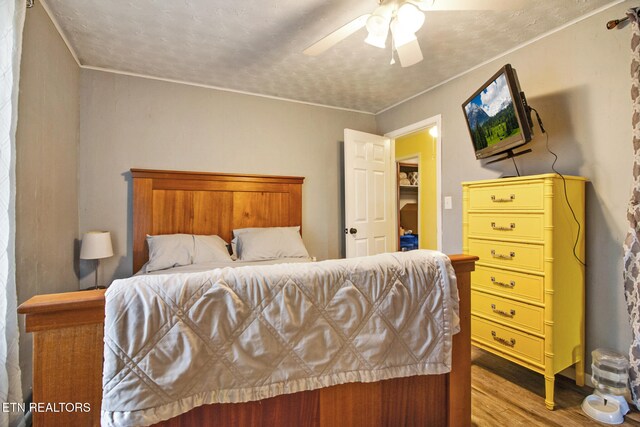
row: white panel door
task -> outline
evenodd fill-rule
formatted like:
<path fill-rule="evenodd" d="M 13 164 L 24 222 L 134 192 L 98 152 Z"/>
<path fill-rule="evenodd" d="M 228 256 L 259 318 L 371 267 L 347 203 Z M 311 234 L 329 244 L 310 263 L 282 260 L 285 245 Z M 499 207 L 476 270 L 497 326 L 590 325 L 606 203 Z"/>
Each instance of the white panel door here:
<path fill-rule="evenodd" d="M 344 146 L 345 188 L 345 212 L 346 258 L 377 254 L 396 250 L 395 228 L 393 210 L 395 206 L 395 194 L 392 190 L 395 181 L 392 172 L 392 163 L 391 142 L 389 138 L 348 129 L 345 129 Z"/>

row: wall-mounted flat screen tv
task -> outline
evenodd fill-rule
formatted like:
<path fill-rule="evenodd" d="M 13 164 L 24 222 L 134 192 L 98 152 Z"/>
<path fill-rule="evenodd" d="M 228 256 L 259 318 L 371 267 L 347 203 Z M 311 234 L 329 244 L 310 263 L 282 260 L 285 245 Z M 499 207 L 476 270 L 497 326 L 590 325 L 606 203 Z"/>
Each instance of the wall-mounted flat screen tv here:
<path fill-rule="evenodd" d="M 510 151 L 530 141 L 532 137 L 532 126 L 529 109 L 523 92 L 521 92 L 516 72 L 510 64 L 506 64 L 471 96 L 462 105 L 477 160 Z"/>

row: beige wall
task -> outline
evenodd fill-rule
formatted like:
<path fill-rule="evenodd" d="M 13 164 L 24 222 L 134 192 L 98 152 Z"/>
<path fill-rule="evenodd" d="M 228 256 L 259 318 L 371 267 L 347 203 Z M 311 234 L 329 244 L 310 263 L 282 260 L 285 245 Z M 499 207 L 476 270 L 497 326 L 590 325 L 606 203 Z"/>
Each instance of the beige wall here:
<path fill-rule="evenodd" d="M 80 233 L 94 228 L 112 231 L 115 256 L 103 262 L 105 279 L 126 277 L 131 274 L 131 231 L 132 227 L 131 188 L 127 173 L 131 167 L 142 168 L 251 173 L 304 176 L 303 199 L 303 237 L 311 255 L 322 259 L 339 257 L 342 235 L 340 143 L 344 128 L 373 132 L 376 126 L 373 115 L 350 112 L 154 80 L 83 69 L 81 79 L 81 102 L 79 176 Z M 83 284 L 93 281 L 92 270 L 82 262 Z"/>
<path fill-rule="evenodd" d="M 34 7 L 27 11 L 24 32 L 20 84 L 16 163 L 17 196 L 16 201 L 16 279 L 19 304 L 35 294 L 69 291 L 78 289 L 78 278 L 74 268 L 74 246 L 78 230 L 77 156 L 79 137 L 79 87 L 80 69 L 41 5 L 37 1 Z M 20 338 L 20 362 L 23 373 L 23 390 L 26 397 L 31 390 L 31 336 L 23 333 Z M 24 333 L 24 321 L 20 315 L 21 328 Z"/>
<path fill-rule="evenodd" d="M 587 352 L 599 347 L 611 347 L 626 354 L 631 339 L 623 296 L 622 269 L 622 244 L 626 230 L 626 204 L 629 196 L 632 164 L 630 82 L 630 28 L 608 32 L 604 26 L 608 20 L 623 16 L 633 2 L 625 2 L 507 55 L 377 116 L 378 130 L 384 133 L 438 114 L 442 114 L 443 196 L 453 196 L 454 210 L 443 210 L 443 243 L 445 253 L 461 252 L 461 181 L 475 180 L 515 174 L 514 163 L 505 161 L 488 166 L 475 159 L 460 104 L 505 63 L 510 63 L 517 69 L 520 82 L 530 104 L 540 112 L 549 135 L 549 146 L 560 156 L 556 168 L 563 173 L 587 176 L 590 181 L 587 187 L 587 316 L 586 320 Z M 536 124 L 534 141 L 529 146 L 535 151 L 516 160 L 522 174 L 550 173 L 553 157 L 545 151 L 545 140 Z"/>

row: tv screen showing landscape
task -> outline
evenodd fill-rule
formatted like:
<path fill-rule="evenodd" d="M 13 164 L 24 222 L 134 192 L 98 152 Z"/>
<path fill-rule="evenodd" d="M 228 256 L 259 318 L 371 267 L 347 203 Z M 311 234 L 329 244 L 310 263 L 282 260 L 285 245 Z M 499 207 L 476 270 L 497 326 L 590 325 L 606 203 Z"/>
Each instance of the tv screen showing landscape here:
<path fill-rule="evenodd" d="M 491 82 L 464 106 L 470 132 L 476 153 L 480 151 L 491 147 L 502 142 L 506 144 L 512 141 L 523 139 L 522 133 L 516 113 L 512 96 L 510 92 L 506 75 L 504 72 Z"/>

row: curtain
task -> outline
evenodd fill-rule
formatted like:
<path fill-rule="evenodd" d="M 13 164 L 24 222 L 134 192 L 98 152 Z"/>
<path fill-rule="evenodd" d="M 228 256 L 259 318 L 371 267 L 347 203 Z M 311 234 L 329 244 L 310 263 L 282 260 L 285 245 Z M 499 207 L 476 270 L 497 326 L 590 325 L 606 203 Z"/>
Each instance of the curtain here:
<path fill-rule="evenodd" d="M 633 173 L 633 187 L 628 207 L 627 216 L 629 223 L 629 228 L 624 244 L 624 268 L 623 273 L 625 298 L 629 315 L 630 324 L 632 328 L 633 339 L 629 352 L 630 365 L 629 376 L 633 402 L 640 409 L 640 23 L 640 8 L 629 9 L 627 14 L 630 19 L 632 27 L 632 35 L 631 48 L 632 52 L 631 71 L 632 84 L 631 89 L 631 96 L 633 103 L 632 128 L 634 156 Z"/>
<path fill-rule="evenodd" d="M 0 0 L 0 403 L 22 403 L 21 378 L 18 357 L 18 329 L 16 308 L 17 304 L 15 274 L 15 140 L 18 109 L 18 89 L 23 27 L 26 7 L 25 0 Z M 21 414 L 17 412 L 8 412 L 0 411 L 0 426 L 7 426 L 15 423 Z"/>

